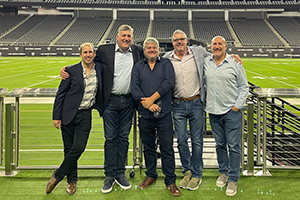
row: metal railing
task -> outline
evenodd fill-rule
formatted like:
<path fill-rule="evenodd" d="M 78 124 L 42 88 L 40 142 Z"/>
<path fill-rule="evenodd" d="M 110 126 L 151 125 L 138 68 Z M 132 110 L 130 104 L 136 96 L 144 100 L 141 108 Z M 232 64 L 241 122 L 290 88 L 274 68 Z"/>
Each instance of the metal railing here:
<path fill-rule="evenodd" d="M 251 97 L 248 100 L 254 103 L 253 121 L 254 127 L 254 158 L 256 167 L 262 167 L 263 176 L 268 174 L 267 169 L 276 168 L 291 168 L 300 169 L 300 118 L 296 113 L 300 113 L 300 109 L 281 98 L 300 97 L 300 89 L 286 89 L 260 88 L 253 85 L 250 88 Z M 250 146 L 249 142 L 247 148 L 251 147 Z"/>
<path fill-rule="evenodd" d="M 247 104 L 248 109 L 244 114 L 241 142 L 244 148 L 242 148 L 242 155 L 241 169 L 246 170 L 248 175 L 254 175 L 256 169 L 262 169 L 262 175 L 268 175 L 267 169 L 272 168 L 299 168 L 300 160 L 300 117 L 290 110 L 300 111 L 298 107 L 292 105 L 278 96 L 289 97 L 300 97 L 300 92 L 296 89 L 262 89 L 250 83 L 250 93 Z M 19 166 L 20 152 L 20 125 L 20 118 L 20 98 L 27 97 L 54 97 L 57 90 L 56 88 L 33 88 L 29 89 L 23 88 L 18 88 L 9 94 L 3 93 L 0 98 L 2 106 L 0 104 L 2 114 L 1 119 L 1 130 L 3 130 L 3 96 L 11 97 L 15 97 L 15 102 L 11 104 L 5 104 L 6 111 L 5 120 L 5 170 L 6 174 L 10 174 L 12 170 L 19 169 L 33 169 L 54 168 L 57 166 Z M 133 167 L 137 164 L 141 167 L 143 166 L 142 153 L 141 155 L 142 147 L 137 134 L 137 121 L 134 119 L 133 130 L 134 134 L 132 143 L 134 149 L 132 153 L 133 161 Z M 205 117 L 204 137 L 208 138 L 212 136 L 208 121 Z M 100 168 L 101 166 L 85 166 L 79 168 Z M 3 154 L 3 146 L 1 143 L 1 158 Z"/>
<path fill-rule="evenodd" d="M 0 165 L 4 164 L 3 163 L 3 133 L 4 129 L 3 131 L 4 123 L 3 124 L 4 117 L 4 96 L 8 93 L 8 89 L 6 88 L 0 88 Z"/>

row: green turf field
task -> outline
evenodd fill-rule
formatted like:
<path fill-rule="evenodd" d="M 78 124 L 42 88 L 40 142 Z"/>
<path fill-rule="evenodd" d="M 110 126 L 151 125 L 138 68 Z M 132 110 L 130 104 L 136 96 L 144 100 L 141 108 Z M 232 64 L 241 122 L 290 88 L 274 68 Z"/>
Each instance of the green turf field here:
<path fill-rule="evenodd" d="M 9 88 L 10 92 L 14 88 L 30 87 L 32 88 L 36 87 L 45 88 L 54 88 L 58 87 L 60 80 L 58 76 L 61 68 L 67 65 L 74 64 L 80 61 L 80 57 L 0 57 L 0 88 Z M 262 58 L 242 58 L 247 77 L 249 81 L 261 87 L 276 88 L 300 88 L 300 81 L 299 77 L 300 73 L 300 59 Z"/>
<path fill-rule="evenodd" d="M 78 199 L 140 199 L 144 200 L 167 199 L 173 199 L 164 186 L 163 174 L 160 169 L 157 184 L 144 191 L 136 190 L 137 185 L 144 179 L 144 168 L 141 175 L 136 170 L 136 176 L 129 180 L 134 188 L 128 191 L 122 191 L 118 186 L 114 186 L 114 192 L 104 195 L 100 192 L 104 179 L 104 173 L 102 169 L 96 170 L 79 170 L 79 181 L 77 193 L 72 198 L 66 195 L 66 180 L 62 181 L 50 195 L 45 195 L 45 187 L 51 175 L 54 170 L 23 170 L 15 177 L 0 177 L 0 199 L 65 199 L 69 198 Z M 55 129 L 52 123 L 51 116 L 52 104 L 22 104 L 20 115 L 20 166 L 56 166 L 61 163 L 63 155 L 60 131 Z M 16 88 L 57 88 L 60 82 L 59 73 L 62 67 L 79 62 L 80 57 L 0 57 L 0 88 L 9 88 L 9 92 Z M 238 194 L 231 199 L 300 199 L 300 194 L 297 190 L 300 184 L 299 170 L 271 170 L 272 177 L 249 177 L 241 176 L 238 187 Z M 300 88 L 300 59 L 286 59 L 242 58 L 246 72 L 249 81 L 260 87 L 277 88 Z M 94 110 L 93 115 L 93 126 L 86 151 L 79 160 L 79 165 L 103 165 L 103 147 L 104 143 L 102 121 Z M 197 191 L 182 190 L 182 195 L 179 199 L 226 199 L 225 189 L 215 187 L 215 181 L 218 175 L 217 169 L 204 169 L 203 182 Z M 133 144 L 131 136 L 128 165 L 133 165 L 132 154 Z M 176 173 L 178 176 L 177 185 L 182 177 L 181 170 L 177 169 Z M 132 170 L 128 169 L 127 175 Z"/>

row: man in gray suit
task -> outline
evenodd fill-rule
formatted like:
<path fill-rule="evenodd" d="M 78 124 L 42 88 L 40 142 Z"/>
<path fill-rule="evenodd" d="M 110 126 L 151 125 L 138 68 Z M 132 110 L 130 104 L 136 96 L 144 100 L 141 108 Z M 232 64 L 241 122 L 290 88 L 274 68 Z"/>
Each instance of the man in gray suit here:
<path fill-rule="evenodd" d="M 174 31 L 172 38 L 172 43 L 174 47 L 174 50 L 166 53 L 164 57 L 169 58 L 174 66 L 175 74 L 175 87 L 173 93 L 173 117 L 179 152 L 183 170 L 184 177 L 183 178 L 179 185 L 182 189 L 195 190 L 198 188 L 202 181 L 203 159 L 202 161 L 203 143 L 203 103 L 205 100 L 205 88 L 203 68 L 204 58 L 210 55 L 202 46 L 190 47 L 187 46 L 188 40 L 186 34 L 180 29 Z M 191 153 L 187 142 L 190 134 L 191 144 L 192 142 L 192 151 Z M 236 62 L 240 61 L 239 56 L 235 55 L 232 57 L 236 57 Z M 187 122 L 189 119 L 189 136 L 187 130 Z"/>

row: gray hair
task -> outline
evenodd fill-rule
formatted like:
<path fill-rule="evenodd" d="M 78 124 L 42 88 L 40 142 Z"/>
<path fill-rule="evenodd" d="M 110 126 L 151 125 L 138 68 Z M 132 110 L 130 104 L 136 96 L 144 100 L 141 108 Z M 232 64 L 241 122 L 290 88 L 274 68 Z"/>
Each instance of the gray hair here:
<path fill-rule="evenodd" d="M 178 29 L 174 31 L 172 37 L 172 41 L 174 39 L 174 35 L 177 34 L 183 34 L 186 39 L 187 37 L 187 36 L 185 32 L 179 29 Z"/>
<path fill-rule="evenodd" d="M 125 24 L 121 25 L 118 29 L 118 35 L 123 31 L 130 31 L 132 35 L 133 33 L 133 29 L 130 25 Z"/>
<path fill-rule="evenodd" d="M 145 48 L 148 43 L 157 44 L 157 45 L 159 49 L 159 43 L 157 39 L 153 37 L 149 37 L 144 41 L 143 45 L 143 49 L 145 49 Z"/>
<path fill-rule="evenodd" d="M 94 51 L 94 45 L 92 43 L 86 42 L 84 44 L 83 42 L 80 46 L 80 53 L 82 53 L 82 49 L 86 46 L 89 45 L 92 49 L 94 53 L 95 49 Z"/>
<path fill-rule="evenodd" d="M 217 37 L 218 39 L 218 37 L 222 39 L 225 43 L 226 45 L 226 39 L 224 37 L 220 36 L 216 36 L 211 40 L 211 44 Z"/>

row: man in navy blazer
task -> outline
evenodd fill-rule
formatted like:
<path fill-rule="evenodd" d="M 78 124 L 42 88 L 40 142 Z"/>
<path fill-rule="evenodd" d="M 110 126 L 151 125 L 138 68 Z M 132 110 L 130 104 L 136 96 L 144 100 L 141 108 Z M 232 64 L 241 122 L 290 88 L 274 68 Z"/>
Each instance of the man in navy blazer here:
<path fill-rule="evenodd" d="M 133 29 L 128 25 L 121 25 L 118 30 L 117 38 L 117 42 L 113 44 L 100 45 L 96 53 L 95 62 L 101 63 L 103 67 L 103 114 L 105 141 L 104 149 L 105 151 L 105 155 L 104 168 L 106 177 L 102 189 L 101 188 L 102 193 L 110 193 L 115 182 L 123 189 L 126 190 L 131 188 L 130 183 L 126 180 L 125 173 L 126 168 L 125 167 L 129 143 L 129 135 L 132 124 L 132 120 L 134 111 L 133 101 L 130 88 L 132 66 L 144 57 L 143 48 L 139 46 L 131 44 L 133 39 Z"/>
<path fill-rule="evenodd" d="M 59 88 L 56 95 L 53 111 L 53 123 L 56 128 L 61 128 L 62 135 L 64 146 L 64 159 L 59 168 L 55 170 L 52 177 L 46 187 L 46 193 L 49 194 L 60 181 L 66 176 L 68 184 L 67 191 L 68 195 L 72 195 L 76 192 L 77 176 L 77 161 L 85 149 L 91 128 L 91 121 L 92 117 L 91 112 L 93 108 L 97 109 L 99 113 L 101 113 L 102 101 L 102 67 L 100 63 L 95 64 L 93 60 L 95 56 L 94 46 L 90 43 L 83 43 L 80 47 L 80 55 L 82 62 L 65 68 L 69 75 L 69 78 L 61 81 Z"/>
<path fill-rule="evenodd" d="M 102 190 L 101 188 L 102 193 L 110 193 L 115 182 L 123 189 L 127 190 L 131 188 L 130 184 L 127 180 L 125 174 L 125 166 L 129 144 L 129 134 L 131 129 L 134 110 L 134 102 L 132 98 L 130 89 L 131 75 L 132 68 L 135 63 L 144 58 L 143 47 L 131 44 L 133 39 L 133 29 L 128 25 L 121 25 L 118 30 L 117 41 L 115 44 L 107 44 L 99 46 L 94 61 L 101 64 L 103 67 L 103 102 L 101 112 L 103 117 L 105 140 L 104 150 L 105 152 L 104 164 L 105 176 L 106 176 Z M 67 78 L 68 76 L 62 68 L 61 73 L 62 78 Z"/>

